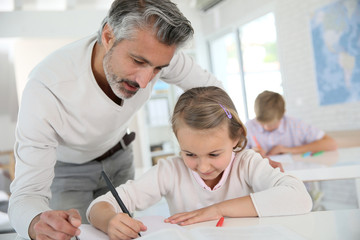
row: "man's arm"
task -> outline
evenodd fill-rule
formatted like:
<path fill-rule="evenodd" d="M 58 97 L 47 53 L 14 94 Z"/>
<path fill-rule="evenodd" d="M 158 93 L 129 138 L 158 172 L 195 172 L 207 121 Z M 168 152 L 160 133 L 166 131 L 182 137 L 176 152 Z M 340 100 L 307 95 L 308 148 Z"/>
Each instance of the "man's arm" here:
<path fill-rule="evenodd" d="M 16 160 L 15 173 L 15 177 L 10 187 L 11 193 L 8 212 L 11 224 L 19 235 L 25 238 L 29 238 L 28 234 L 30 222 L 38 215 L 43 212 L 50 210 L 49 205 L 49 200 L 51 196 L 50 187 L 54 177 L 54 166 L 56 162 L 56 152 L 57 142 L 53 119 L 59 119 L 58 112 L 52 101 L 53 96 L 49 92 L 40 82 L 29 80 L 24 90 L 16 130 L 16 140 L 14 148 L 14 152 Z M 48 116 L 52 116 L 51 120 Z"/>

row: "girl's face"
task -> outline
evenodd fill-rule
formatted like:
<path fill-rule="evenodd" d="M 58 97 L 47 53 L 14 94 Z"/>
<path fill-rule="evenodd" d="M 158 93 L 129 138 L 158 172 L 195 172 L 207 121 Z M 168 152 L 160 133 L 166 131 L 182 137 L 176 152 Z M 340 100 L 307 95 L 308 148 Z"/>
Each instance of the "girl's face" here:
<path fill-rule="evenodd" d="M 218 183 L 221 178 L 223 172 L 229 164 L 231 160 L 233 149 L 239 141 L 230 139 L 226 122 L 216 128 L 207 130 L 199 130 L 191 128 L 182 122 L 182 126 L 178 128 L 177 137 L 181 150 L 181 155 L 184 160 L 185 165 L 192 170 L 198 173 L 207 185 L 212 188 Z"/>

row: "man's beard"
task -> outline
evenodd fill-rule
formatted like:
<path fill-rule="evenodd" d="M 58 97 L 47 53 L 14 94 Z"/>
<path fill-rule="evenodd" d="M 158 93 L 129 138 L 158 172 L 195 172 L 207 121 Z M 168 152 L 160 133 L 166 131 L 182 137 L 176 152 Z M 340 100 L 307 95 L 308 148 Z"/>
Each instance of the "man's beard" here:
<path fill-rule="evenodd" d="M 112 49 L 110 49 L 110 51 L 104 56 L 103 65 L 104 70 L 106 78 L 113 92 L 117 97 L 122 99 L 126 99 L 130 98 L 136 94 L 140 87 L 138 83 L 127 79 L 123 79 L 114 74 L 111 67 L 109 63 L 111 58 L 112 53 Z M 124 85 L 127 84 L 135 88 L 137 89 L 133 91 L 132 91 L 125 88 Z"/>

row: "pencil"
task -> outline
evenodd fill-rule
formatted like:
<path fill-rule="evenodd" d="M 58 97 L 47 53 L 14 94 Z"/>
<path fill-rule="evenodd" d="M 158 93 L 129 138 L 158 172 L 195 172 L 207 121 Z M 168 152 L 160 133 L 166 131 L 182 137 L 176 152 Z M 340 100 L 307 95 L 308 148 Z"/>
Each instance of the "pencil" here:
<path fill-rule="evenodd" d="M 110 190 L 112 194 L 120 206 L 123 212 L 124 213 L 128 214 L 131 218 L 132 217 L 130 213 L 121 199 L 117 192 L 115 188 L 108 177 L 104 171 L 102 171 L 102 175 L 104 178 L 108 187 Z M 138 234 L 141 238 L 141 234 L 139 233 Z"/>
<path fill-rule="evenodd" d="M 255 135 L 253 135 L 253 139 L 258 149 L 262 149 L 261 146 L 258 141 Z"/>

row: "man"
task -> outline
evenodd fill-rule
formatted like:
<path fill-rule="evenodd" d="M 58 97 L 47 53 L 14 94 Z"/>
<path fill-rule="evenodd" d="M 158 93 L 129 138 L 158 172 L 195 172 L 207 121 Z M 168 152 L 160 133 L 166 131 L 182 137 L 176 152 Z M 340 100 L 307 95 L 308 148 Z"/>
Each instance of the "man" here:
<path fill-rule="evenodd" d="M 133 155 L 130 143 L 134 136 L 125 134 L 127 127 L 133 116 L 150 97 L 153 86 L 159 78 L 168 83 L 175 84 L 185 90 L 196 86 L 221 85 L 213 76 L 201 69 L 187 55 L 175 51 L 193 36 L 193 30 L 190 23 L 170 0 L 115 0 L 112 5 L 97 36 L 93 35 L 64 47 L 44 59 L 31 73 L 23 93 L 16 133 L 15 153 L 16 157 L 16 176 L 11 186 L 9 213 L 11 224 L 21 237 L 35 239 L 68 239 L 79 234 L 81 219 L 85 222 L 85 210 L 94 198 L 108 191 L 105 183 L 101 176 L 101 170 L 105 171 L 116 186 L 134 177 Z"/>

